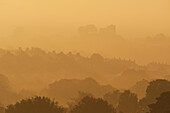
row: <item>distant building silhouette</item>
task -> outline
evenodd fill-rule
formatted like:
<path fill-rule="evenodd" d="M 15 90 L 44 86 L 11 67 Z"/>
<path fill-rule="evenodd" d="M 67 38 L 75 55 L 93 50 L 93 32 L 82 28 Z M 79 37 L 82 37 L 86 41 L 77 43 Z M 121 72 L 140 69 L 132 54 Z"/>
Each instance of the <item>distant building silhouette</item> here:
<path fill-rule="evenodd" d="M 110 25 L 104 28 L 100 28 L 99 33 L 101 36 L 112 37 L 116 35 L 116 26 L 114 25 Z"/>

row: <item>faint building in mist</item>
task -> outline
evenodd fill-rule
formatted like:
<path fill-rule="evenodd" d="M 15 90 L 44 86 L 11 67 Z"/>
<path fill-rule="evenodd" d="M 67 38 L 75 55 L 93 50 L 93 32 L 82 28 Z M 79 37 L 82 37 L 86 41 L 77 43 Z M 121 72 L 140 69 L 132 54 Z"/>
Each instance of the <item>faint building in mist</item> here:
<path fill-rule="evenodd" d="M 115 37 L 116 35 L 116 26 L 114 25 L 110 25 L 104 28 L 100 28 L 99 33 L 100 36 L 111 37 Z"/>
<path fill-rule="evenodd" d="M 91 24 L 89 25 L 79 27 L 78 32 L 80 36 L 85 36 L 96 35 L 98 31 L 97 27 L 95 25 Z"/>
<path fill-rule="evenodd" d="M 79 27 L 78 32 L 80 36 L 85 37 L 92 37 L 96 38 L 94 37 L 99 38 L 101 37 L 106 38 L 114 38 L 119 37 L 116 32 L 116 26 L 115 25 L 111 25 L 101 28 L 100 27 L 98 31 L 98 29 L 95 25 L 92 24 L 88 25 Z"/>

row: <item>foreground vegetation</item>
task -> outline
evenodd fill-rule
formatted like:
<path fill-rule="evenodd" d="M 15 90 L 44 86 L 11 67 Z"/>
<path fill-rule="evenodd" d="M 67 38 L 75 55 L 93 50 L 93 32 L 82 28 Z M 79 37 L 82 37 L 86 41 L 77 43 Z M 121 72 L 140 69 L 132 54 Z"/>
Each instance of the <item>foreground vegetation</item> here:
<path fill-rule="evenodd" d="M 170 113 L 170 81 L 165 80 L 161 79 L 159 79 L 149 83 L 149 85 L 147 88 L 146 92 L 146 96 L 142 99 L 138 99 L 136 94 L 133 93 L 128 90 L 126 90 L 122 92 L 118 90 L 108 93 L 103 96 L 103 98 L 99 98 L 92 96 L 94 95 L 89 93 L 83 92 L 79 92 L 79 97 L 75 99 L 72 99 L 72 102 L 68 103 L 68 106 L 62 106 L 57 103 L 54 99 L 52 101 L 50 98 L 42 96 L 36 96 L 29 98 L 20 100 L 14 104 L 11 104 L 5 107 L 1 107 L 1 113 L 144 113 L 148 112 L 153 113 Z"/>

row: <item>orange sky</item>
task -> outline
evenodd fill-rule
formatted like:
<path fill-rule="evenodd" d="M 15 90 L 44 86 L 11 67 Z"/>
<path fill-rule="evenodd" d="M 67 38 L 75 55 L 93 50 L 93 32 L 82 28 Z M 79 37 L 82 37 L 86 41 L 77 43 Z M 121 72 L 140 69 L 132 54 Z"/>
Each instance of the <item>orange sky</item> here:
<path fill-rule="evenodd" d="M 117 33 L 126 38 L 144 38 L 148 36 L 153 36 L 159 33 L 163 33 L 167 36 L 170 36 L 170 31 L 169 33 L 170 25 L 170 0 L 0 0 L 0 47 L 6 48 L 22 46 L 35 46 L 47 48 L 51 48 L 56 49 L 61 51 L 68 50 L 80 50 L 76 47 L 82 47 L 82 43 L 77 46 L 70 48 L 69 44 L 74 40 L 73 46 L 76 40 L 72 35 L 77 35 L 77 28 L 82 25 L 94 24 L 98 27 L 104 27 L 108 25 L 113 24 L 117 26 Z M 140 54 L 135 53 L 133 57 L 130 53 L 122 52 L 121 54 L 117 54 L 111 53 L 112 51 L 106 52 L 113 55 L 111 56 L 118 56 L 130 58 L 135 58 L 134 56 L 136 55 L 141 56 Z M 101 51 L 102 46 L 98 48 L 93 51 Z M 124 50 L 125 46 L 120 49 Z M 16 34 L 20 32 L 22 34 Z M 84 48 L 89 49 L 84 46 Z M 133 48 L 134 47 L 128 47 Z"/>
<path fill-rule="evenodd" d="M 67 30 L 70 30 L 84 24 L 89 24 L 93 23 L 99 26 L 104 26 L 109 24 L 113 24 L 117 25 L 120 33 L 126 36 L 131 36 L 142 35 L 144 36 L 156 33 L 161 32 L 165 33 L 169 35 L 170 21 L 170 0 L 23 0 L 0 0 L 0 13 L 1 17 L 0 19 L 1 29 L 5 26 L 15 27 L 16 26 L 52 26 L 63 27 L 63 28 L 67 27 Z"/>

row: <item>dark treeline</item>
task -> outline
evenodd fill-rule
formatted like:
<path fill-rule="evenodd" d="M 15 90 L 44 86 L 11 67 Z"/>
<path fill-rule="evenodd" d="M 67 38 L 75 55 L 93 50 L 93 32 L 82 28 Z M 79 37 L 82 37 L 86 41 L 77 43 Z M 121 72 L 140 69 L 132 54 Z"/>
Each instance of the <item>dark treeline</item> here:
<path fill-rule="evenodd" d="M 41 96 L 35 96 L 30 98 L 24 99 L 21 100 L 16 103 L 5 106 L 1 106 L 0 112 L 3 113 L 41 113 L 72 113 L 169 113 L 170 111 L 170 81 L 162 79 L 156 79 L 158 80 L 151 81 L 148 86 L 146 90 L 146 94 L 144 98 L 140 99 L 138 99 L 137 95 L 129 90 L 119 91 L 121 90 L 114 90 L 109 92 L 105 94 L 101 98 L 97 97 L 90 93 L 84 92 L 79 92 L 79 94 L 77 98 L 72 99 L 72 101 L 68 103 L 67 107 L 62 106 L 55 100 L 53 100 L 47 97 Z"/>

